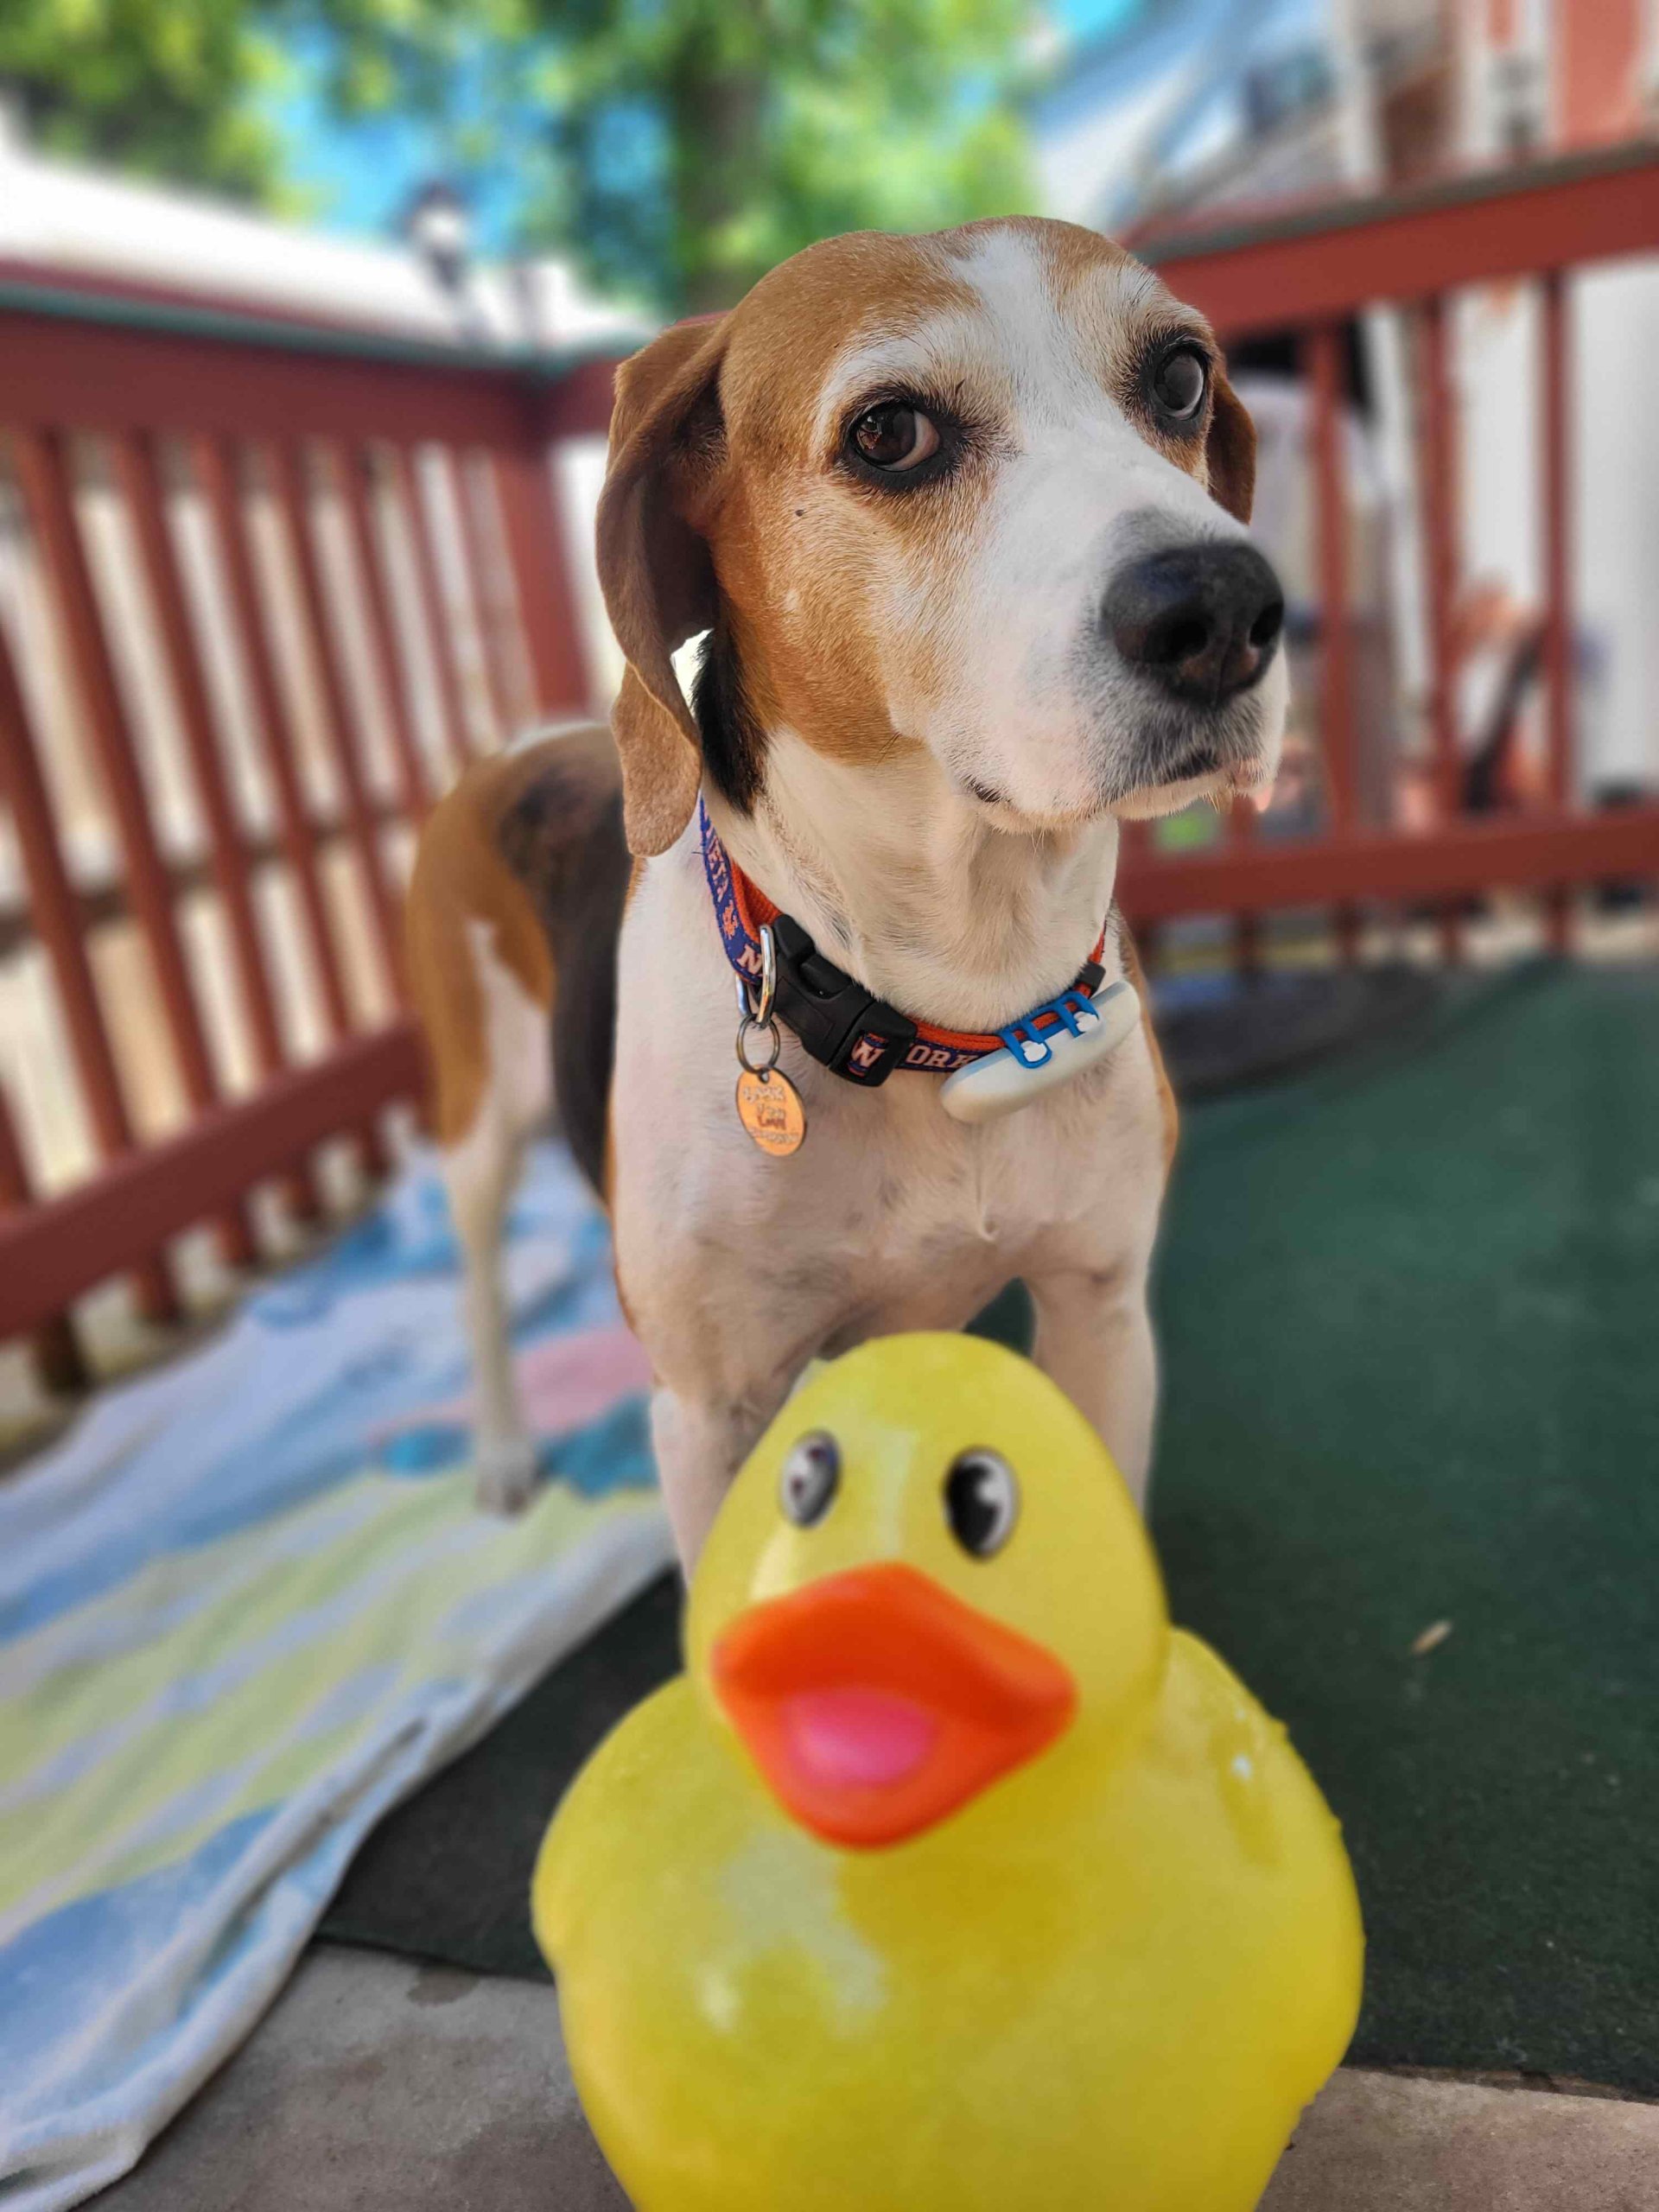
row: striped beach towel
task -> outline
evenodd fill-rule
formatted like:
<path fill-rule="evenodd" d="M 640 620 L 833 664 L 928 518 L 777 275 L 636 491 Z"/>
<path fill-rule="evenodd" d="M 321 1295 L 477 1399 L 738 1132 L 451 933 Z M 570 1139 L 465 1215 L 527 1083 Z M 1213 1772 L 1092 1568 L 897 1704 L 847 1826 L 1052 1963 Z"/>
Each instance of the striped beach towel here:
<path fill-rule="evenodd" d="M 561 1151 L 541 1149 L 512 1220 L 505 1255 L 520 1363 L 548 1477 L 528 1513 L 510 1522 L 474 1511 L 467 1461 L 467 1364 L 457 1323 L 457 1264 L 442 1190 L 429 1160 L 417 1160 L 370 1217 L 317 1259 L 251 1296 L 232 1325 L 202 1350 L 99 1401 L 65 1442 L 0 1488 L 0 2205 L 5 2212 L 57 2212 L 117 2177 L 251 2028 L 281 1986 L 361 1839 L 383 1812 L 484 1731 L 553 1662 L 658 1572 L 671 1554 L 645 1440 L 643 1362 L 617 1311 L 604 1228 Z"/>

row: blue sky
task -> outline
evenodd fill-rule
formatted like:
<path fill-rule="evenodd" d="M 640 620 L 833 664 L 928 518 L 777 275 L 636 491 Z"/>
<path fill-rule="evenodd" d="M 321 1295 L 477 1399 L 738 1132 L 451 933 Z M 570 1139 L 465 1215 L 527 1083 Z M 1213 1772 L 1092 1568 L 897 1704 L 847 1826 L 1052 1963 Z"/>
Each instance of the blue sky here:
<path fill-rule="evenodd" d="M 301 49 L 302 83 L 272 94 L 265 104 L 289 147 L 289 173 L 292 182 L 304 195 L 318 226 L 334 231 L 383 234 L 392 229 L 415 188 L 445 168 L 443 143 L 431 126 L 399 115 L 378 118 L 342 129 L 329 118 L 318 97 L 302 83 L 305 53 Z M 1136 15 L 1156 0 L 1052 0 L 1054 14 L 1066 36 L 1075 41 L 1090 41 Z M 486 251 L 499 247 L 508 239 L 518 199 L 513 178 L 505 172 L 474 188 L 472 202 L 480 244 Z"/>
<path fill-rule="evenodd" d="M 301 196 L 312 219 L 324 230 L 383 234 L 395 228 L 414 190 L 448 168 L 441 134 L 430 124 L 399 113 L 370 117 L 342 126 L 330 116 L 315 86 L 323 60 L 320 39 L 309 34 L 292 41 L 288 50 L 293 67 L 293 82 L 267 96 L 263 105 L 282 133 L 288 149 L 287 181 Z M 494 179 L 470 180 L 473 210 L 481 243 L 488 249 L 501 246 L 510 235 L 518 196 L 509 164 Z"/>

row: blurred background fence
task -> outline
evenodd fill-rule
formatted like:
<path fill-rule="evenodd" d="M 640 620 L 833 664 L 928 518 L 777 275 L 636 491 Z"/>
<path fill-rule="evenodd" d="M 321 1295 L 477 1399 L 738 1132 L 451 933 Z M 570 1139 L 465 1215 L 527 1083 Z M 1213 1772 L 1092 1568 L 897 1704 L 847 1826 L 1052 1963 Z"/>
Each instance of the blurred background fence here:
<path fill-rule="evenodd" d="M 315 1218 L 321 1206 L 310 1155 L 324 1140 L 353 1130 L 370 1166 L 381 1162 L 380 1111 L 418 1092 L 419 1056 L 404 1007 L 400 906 L 413 829 L 466 759 L 533 721 L 584 709 L 593 697 L 548 462 L 555 439 L 605 427 L 610 375 L 516 368 L 423 346 L 16 283 L 0 289 L 0 416 L 7 437 L 0 560 L 0 783 L 9 814 L 0 882 L 7 1101 L 0 1114 L 0 1336 L 51 1319 L 54 1372 L 76 1364 L 60 1316 L 78 1294 L 117 1269 L 136 1265 L 150 1317 L 177 1314 L 167 1240 L 211 1213 L 232 1265 L 260 1256 L 246 1194 L 280 1173 L 289 1212 Z"/>
<path fill-rule="evenodd" d="M 1248 805 L 1236 807 L 1215 851 L 1153 859 L 1142 832 L 1122 882 L 1125 910 L 1146 924 L 1200 911 L 1239 914 L 1238 957 L 1254 957 L 1252 918 L 1271 909 L 1332 908 L 1342 950 L 1351 957 L 1367 918 L 1389 906 L 1436 902 L 1445 956 L 1459 956 L 1464 903 L 1499 886 L 1543 893 L 1552 945 L 1567 948 L 1576 887 L 1659 873 L 1659 804 L 1593 809 L 1580 749 L 1580 621 L 1573 543 L 1586 500 L 1572 395 L 1580 355 L 1598 374 L 1596 302 L 1584 284 L 1600 264 L 1659 249 L 1659 150 L 1640 147 L 1455 181 L 1208 232 L 1143 235 L 1136 244 L 1179 294 L 1207 312 L 1236 360 L 1274 355 L 1294 365 L 1303 456 L 1301 526 L 1268 520 L 1301 600 L 1291 628 L 1306 722 L 1292 769 L 1300 786 L 1264 826 Z M 1365 359 L 1359 340 L 1363 320 L 1381 317 L 1407 378 L 1404 415 L 1414 435 L 1410 501 L 1390 518 L 1406 555 L 1405 624 L 1421 626 L 1427 745 L 1399 709 L 1411 685 L 1362 679 L 1369 611 L 1356 601 L 1356 572 L 1367 575 L 1370 628 L 1377 624 L 1377 557 L 1356 516 L 1348 483 Z M 1459 505 L 1470 471 L 1461 447 L 1491 391 L 1542 575 L 1536 604 L 1486 639 L 1459 632 L 1469 604 Z M 1487 302 L 1497 286 L 1535 353 L 1526 383 L 1491 343 Z M 1478 727 L 1465 712 L 1462 683 L 1478 649 L 1492 661 Z M 1623 640 L 1626 660 L 1642 650 L 1635 634 Z"/>

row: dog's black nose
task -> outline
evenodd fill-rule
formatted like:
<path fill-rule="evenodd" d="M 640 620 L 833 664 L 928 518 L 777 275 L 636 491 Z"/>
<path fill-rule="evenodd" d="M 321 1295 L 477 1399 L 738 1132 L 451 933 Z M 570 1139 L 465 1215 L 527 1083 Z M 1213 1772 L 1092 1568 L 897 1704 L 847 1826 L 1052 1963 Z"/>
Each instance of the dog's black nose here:
<path fill-rule="evenodd" d="M 1109 586 L 1103 610 L 1105 624 L 1122 657 L 1182 700 L 1217 706 L 1253 683 L 1268 664 L 1283 624 L 1283 596 L 1278 581 L 1265 558 L 1247 542 L 1196 543 L 1141 556 L 1122 569 Z"/>

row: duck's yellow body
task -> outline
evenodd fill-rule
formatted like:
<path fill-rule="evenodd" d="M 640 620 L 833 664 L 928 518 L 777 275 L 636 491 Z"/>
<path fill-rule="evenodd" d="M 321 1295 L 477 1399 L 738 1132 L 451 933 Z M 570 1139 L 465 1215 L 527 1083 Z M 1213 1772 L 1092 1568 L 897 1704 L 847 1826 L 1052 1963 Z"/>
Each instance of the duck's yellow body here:
<path fill-rule="evenodd" d="M 839 1362 L 793 1400 L 734 1487 L 693 1585 L 687 1671 L 623 1722 L 586 1768 L 550 1830 L 534 1881 L 535 1924 L 556 1973 L 572 2067 L 594 2130 L 639 2212 L 1250 2212 L 1306 2104 L 1340 2060 L 1357 2012 L 1363 1943 L 1355 1889 L 1335 1820 L 1280 1728 L 1206 1646 L 1168 1627 L 1154 1563 L 1132 1505 L 1091 1429 L 1035 1370 L 992 1346 L 945 1337 L 887 1339 Z M 836 1464 L 828 1504 L 818 1500 L 830 1446 Z"/>

